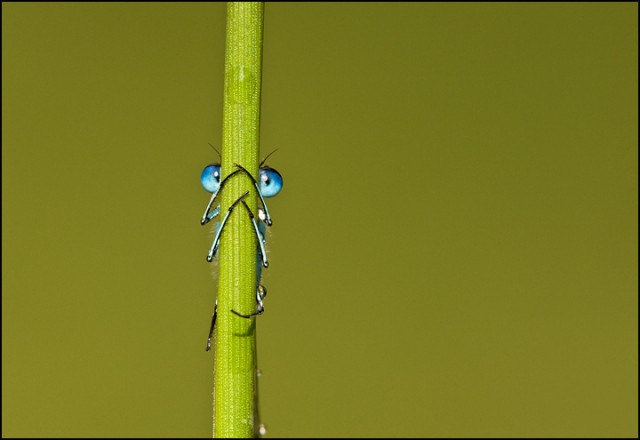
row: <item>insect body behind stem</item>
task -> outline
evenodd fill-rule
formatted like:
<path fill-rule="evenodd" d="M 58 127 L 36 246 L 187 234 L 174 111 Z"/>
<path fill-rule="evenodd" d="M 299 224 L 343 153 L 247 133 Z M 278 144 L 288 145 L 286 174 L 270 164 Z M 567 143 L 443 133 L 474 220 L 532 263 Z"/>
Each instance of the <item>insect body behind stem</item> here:
<path fill-rule="evenodd" d="M 283 184 L 282 176 L 274 169 L 264 165 L 264 160 L 260 165 L 258 180 L 254 178 L 248 170 L 241 165 L 236 164 L 236 169 L 221 180 L 221 166 L 217 163 L 211 164 L 205 167 L 201 175 L 201 182 L 205 190 L 212 194 L 200 222 L 203 226 L 221 213 L 220 204 L 213 208 L 215 200 L 229 179 L 239 174 L 245 174 L 250 178 L 260 198 L 263 209 L 258 209 L 258 222 L 249 207 L 243 199 L 248 195 L 249 191 L 247 191 L 233 202 L 225 214 L 221 222 L 216 224 L 216 235 L 207 256 L 207 261 L 211 262 L 217 252 L 225 224 L 236 207 L 241 203 L 251 220 L 258 242 L 257 264 L 256 299 L 257 308 L 255 312 L 248 314 L 243 314 L 231 309 L 235 315 L 245 318 L 249 318 L 262 314 L 264 310 L 264 299 L 267 293 L 266 288 L 260 284 L 262 266 L 268 267 L 265 246 L 265 225 L 270 226 L 272 222 L 264 198 L 273 197 L 281 191 Z M 217 301 L 216 299 L 209 335 L 207 342 L 206 351 L 211 350 L 211 341 L 217 317 Z"/>

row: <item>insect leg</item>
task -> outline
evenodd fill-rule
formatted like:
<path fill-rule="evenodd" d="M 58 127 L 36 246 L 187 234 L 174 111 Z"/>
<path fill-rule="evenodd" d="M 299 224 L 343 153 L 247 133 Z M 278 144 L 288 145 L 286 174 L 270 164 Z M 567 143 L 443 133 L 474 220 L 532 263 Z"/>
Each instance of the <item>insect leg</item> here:
<path fill-rule="evenodd" d="M 272 221 L 267 207 L 263 197 L 260 191 L 259 186 L 257 182 L 253 177 L 249 171 L 245 169 L 242 165 L 236 164 L 234 165 L 240 169 L 235 171 L 243 170 L 251 179 L 256 189 L 264 209 L 265 215 L 265 222 L 268 226 L 272 226 Z"/>
<path fill-rule="evenodd" d="M 217 208 L 210 212 L 212 206 L 216 198 L 229 178 L 241 171 L 239 170 L 235 170 L 224 178 L 221 182 L 219 187 L 217 191 L 213 193 L 211 198 L 208 204 L 201 220 L 201 225 L 204 225 L 214 217 L 219 214 L 220 210 Z"/>
<path fill-rule="evenodd" d="M 268 263 L 266 255 L 266 251 L 264 245 L 264 238 L 262 234 L 259 229 L 254 216 L 247 204 L 242 199 L 242 202 L 248 213 L 252 222 L 258 241 L 260 248 L 260 252 L 262 256 L 262 261 L 264 268 L 268 267 Z"/>
<path fill-rule="evenodd" d="M 250 318 L 262 314 L 264 311 L 264 299 L 267 294 L 266 288 L 259 283 L 262 269 L 260 266 L 261 258 L 263 267 L 268 267 L 268 263 L 264 246 L 264 236 L 257 224 L 254 216 L 247 204 L 242 199 L 242 202 L 250 217 L 255 230 L 259 245 L 259 255 L 257 255 L 256 268 L 256 273 L 258 282 L 256 290 L 256 298 L 257 308 L 256 312 L 246 315 L 238 312 L 232 309 L 231 311 L 238 316 L 245 318 Z M 265 229 L 263 225 L 261 229 Z"/>
<path fill-rule="evenodd" d="M 231 213 L 236 204 L 241 201 L 247 195 L 249 191 L 247 191 L 242 195 L 235 201 L 232 204 L 229 208 L 219 227 L 216 235 L 210 250 L 207 256 L 207 261 L 211 262 L 216 253 L 218 248 L 221 235 L 223 228 Z"/>
<path fill-rule="evenodd" d="M 205 213 L 206 217 L 206 220 L 204 220 L 204 224 L 201 219 L 201 222 L 202 226 L 215 217 L 219 215 L 220 211 L 220 206 L 218 205 L 217 207 L 207 213 Z"/>
<path fill-rule="evenodd" d="M 217 316 L 217 307 L 218 305 L 217 298 L 215 304 L 214 309 L 214 313 L 213 313 L 211 325 L 209 335 L 207 342 L 206 351 L 210 351 L 211 347 L 211 340 L 212 338 L 215 325 Z"/>
<path fill-rule="evenodd" d="M 256 291 L 257 311 L 248 315 L 242 314 L 232 309 L 230 310 L 236 315 L 247 319 L 261 314 L 264 312 L 264 299 L 267 295 L 267 291 L 265 287 L 260 284 L 258 284 Z"/>

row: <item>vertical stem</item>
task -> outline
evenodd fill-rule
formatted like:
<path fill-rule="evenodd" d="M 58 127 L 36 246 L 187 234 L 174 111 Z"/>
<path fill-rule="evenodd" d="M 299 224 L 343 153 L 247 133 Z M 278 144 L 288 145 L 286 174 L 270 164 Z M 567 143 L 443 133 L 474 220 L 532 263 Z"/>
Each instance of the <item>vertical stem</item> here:
<path fill-rule="evenodd" d="M 255 319 L 245 319 L 230 313 L 232 309 L 248 315 L 256 310 L 256 264 L 257 240 L 249 217 L 242 204 L 237 204 L 228 221 L 222 234 L 219 253 L 220 270 L 218 296 L 218 316 L 216 340 L 216 354 L 214 402 L 214 437 L 256 437 L 258 421 L 254 415 L 257 411 L 254 395 L 256 387 L 256 356 Z M 258 170 L 263 22 L 264 3 L 260 2 L 227 2 L 227 11 L 223 125 L 222 160 L 223 177 L 231 173 L 239 163 L 257 177 Z M 257 206 L 257 194 L 248 177 L 240 172 L 230 179 L 222 191 L 221 207 L 223 215 L 235 200 L 248 190 L 250 194 L 244 199 L 255 214 Z"/>

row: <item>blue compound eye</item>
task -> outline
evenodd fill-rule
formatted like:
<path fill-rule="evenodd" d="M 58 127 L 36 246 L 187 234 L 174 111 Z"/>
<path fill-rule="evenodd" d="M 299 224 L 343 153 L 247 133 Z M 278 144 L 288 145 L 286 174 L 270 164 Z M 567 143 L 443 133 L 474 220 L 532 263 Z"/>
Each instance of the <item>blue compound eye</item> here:
<path fill-rule="evenodd" d="M 281 191 L 283 184 L 283 180 L 281 175 L 274 169 L 265 166 L 259 169 L 259 185 L 260 191 L 263 197 L 272 197 L 276 195 Z"/>
<path fill-rule="evenodd" d="M 221 165 L 217 164 L 210 164 L 203 169 L 201 176 L 201 183 L 205 190 L 211 193 L 217 192 L 220 186 Z"/>

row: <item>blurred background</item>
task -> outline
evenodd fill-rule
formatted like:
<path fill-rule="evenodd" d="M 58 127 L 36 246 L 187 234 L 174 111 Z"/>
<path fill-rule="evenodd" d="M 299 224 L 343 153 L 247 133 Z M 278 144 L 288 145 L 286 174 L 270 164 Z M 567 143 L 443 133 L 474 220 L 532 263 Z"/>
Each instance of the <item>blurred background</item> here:
<path fill-rule="evenodd" d="M 513 436 L 632 437 L 638 435 L 637 117 L 637 3 L 267 3 L 265 15 L 261 156 L 279 148 L 268 163 L 284 175 L 284 190 L 268 203 L 274 221 L 268 241 L 270 268 L 264 272 L 266 314 L 258 318 L 261 415 L 271 437 L 508 437 Z M 212 355 L 204 349 L 216 292 L 215 267 L 205 261 L 213 229 L 198 223 L 209 197 L 198 182 L 202 167 L 218 159 L 207 143 L 221 146 L 225 8 L 224 3 L 2 3 L 2 436 L 101 437 L 211 437 Z"/>

